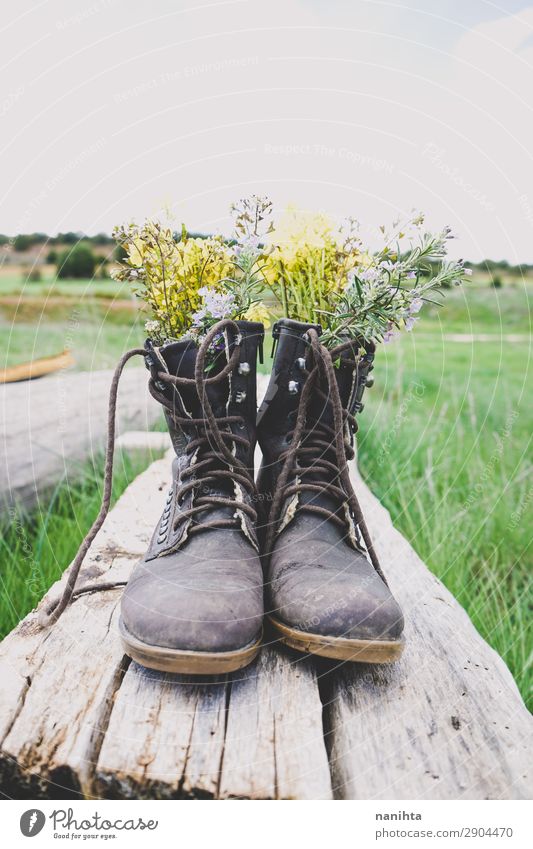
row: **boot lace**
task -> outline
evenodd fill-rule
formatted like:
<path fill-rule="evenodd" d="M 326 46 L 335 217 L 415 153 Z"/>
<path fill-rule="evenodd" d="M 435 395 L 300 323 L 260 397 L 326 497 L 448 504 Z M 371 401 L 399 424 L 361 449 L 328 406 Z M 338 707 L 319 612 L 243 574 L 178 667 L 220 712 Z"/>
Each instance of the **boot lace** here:
<path fill-rule="evenodd" d="M 288 435 L 290 446 L 281 456 L 282 466 L 271 508 L 266 545 L 271 552 L 286 499 L 300 492 L 316 493 L 332 498 L 338 506 L 333 511 L 312 501 L 298 503 L 297 511 L 317 514 L 343 528 L 348 527 L 345 505 L 360 531 L 372 564 L 386 584 L 361 508 L 350 479 L 348 463 L 355 456 L 349 434 L 357 431 L 356 418 L 343 407 L 335 372 L 334 360 L 352 346 L 350 342 L 343 343 L 330 351 L 321 344 L 316 329 L 310 328 L 307 332 L 310 342 L 309 356 L 310 366 L 305 372 L 306 378 L 297 412 L 295 425 Z M 312 415 L 312 406 L 316 409 L 317 397 L 327 408 L 331 409 L 333 425 L 329 425 L 322 415 Z M 355 367 L 357 361 L 344 359 L 344 362 Z"/>
<path fill-rule="evenodd" d="M 204 488 L 221 478 L 239 482 L 252 497 L 256 490 L 252 472 L 227 445 L 241 445 L 248 450 L 251 444 L 245 437 L 232 433 L 228 426 L 245 422 L 241 416 L 216 417 L 208 400 L 207 387 L 225 379 L 234 368 L 240 355 L 239 328 L 232 320 L 223 320 L 214 325 L 202 341 L 197 354 L 194 378 L 175 377 L 163 371 L 157 372 L 157 380 L 152 376 L 149 381 L 149 391 L 169 412 L 176 425 L 196 428 L 197 435 L 186 446 L 189 453 L 198 450 L 198 462 L 184 472 L 182 477 L 196 476 L 194 480 L 186 481 L 177 493 L 178 502 L 189 489 Z M 103 491 L 101 506 L 97 517 L 81 544 L 70 569 L 65 587 L 60 597 L 52 601 L 40 614 L 39 621 L 42 628 L 55 623 L 73 600 L 84 594 L 124 587 L 128 581 L 98 582 L 76 587 L 81 567 L 93 541 L 108 515 L 112 493 L 113 467 L 115 443 L 117 398 L 120 379 L 126 363 L 135 356 L 146 356 L 145 348 L 134 348 L 123 355 L 117 365 L 112 379 L 109 396 Z M 168 400 L 155 386 L 156 382 L 167 383 L 176 387 L 188 385 L 196 388 L 204 416 L 196 418 L 183 418 L 177 414 L 176 404 Z M 207 354 L 213 339 L 222 332 L 231 328 L 237 341 L 226 365 L 214 376 L 206 377 L 204 372 Z M 198 496 L 194 507 L 182 512 L 175 523 L 175 529 L 184 521 L 209 507 L 221 504 L 243 511 L 254 522 L 257 518 L 255 510 L 243 501 L 219 495 L 210 494 Z M 234 527 L 239 524 L 237 518 L 218 518 L 209 521 L 192 525 L 190 532 L 197 532 L 207 527 Z M 226 465 L 221 468 L 222 458 Z M 202 476 L 197 475 L 201 468 Z"/>
<path fill-rule="evenodd" d="M 183 471 L 181 476 L 184 481 L 176 495 L 179 504 L 191 489 L 195 495 L 193 507 L 180 512 L 174 523 L 174 531 L 188 519 L 206 511 L 210 507 L 221 505 L 245 512 L 254 523 L 257 519 L 257 513 L 252 506 L 239 499 L 208 492 L 210 488 L 228 482 L 232 491 L 234 482 L 238 482 L 252 500 L 256 493 L 253 471 L 235 455 L 237 446 L 242 446 L 247 457 L 250 449 L 250 441 L 245 437 L 235 433 L 230 429 L 230 425 L 241 425 L 245 424 L 243 416 L 215 416 L 207 395 L 207 387 L 225 379 L 234 368 L 239 357 L 239 346 L 236 345 L 225 367 L 213 377 L 205 378 L 205 358 L 211 342 L 222 330 L 231 325 L 239 332 L 237 327 L 229 320 L 224 320 L 215 325 L 205 338 L 197 354 L 194 380 L 159 372 L 158 379 L 176 388 L 188 386 L 195 386 L 205 416 L 196 418 L 183 417 L 178 414 L 175 404 L 158 391 L 152 380 L 149 385 L 150 392 L 168 411 L 175 426 L 182 429 L 194 429 L 195 437 L 187 444 L 186 453 L 190 456 L 197 451 L 195 463 Z M 209 528 L 240 527 L 239 518 L 235 515 L 231 518 L 217 517 L 207 521 L 191 524 L 190 534 Z M 196 495 L 197 491 L 207 494 Z"/>

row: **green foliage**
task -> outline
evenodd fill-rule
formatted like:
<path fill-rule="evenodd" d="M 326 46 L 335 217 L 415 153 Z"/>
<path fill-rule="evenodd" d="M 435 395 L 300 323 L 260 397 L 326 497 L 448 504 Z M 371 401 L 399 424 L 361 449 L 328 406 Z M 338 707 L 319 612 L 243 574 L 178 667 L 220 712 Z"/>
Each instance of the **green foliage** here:
<path fill-rule="evenodd" d="M 27 274 L 23 274 L 23 279 L 29 282 L 40 282 L 42 279 L 42 273 L 39 267 L 34 266 Z"/>
<path fill-rule="evenodd" d="M 497 274 L 493 274 L 491 278 L 491 285 L 492 287 L 497 289 L 502 288 L 503 285 L 501 276 Z"/>
<path fill-rule="evenodd" d="M 56 264 L 58 260 L 58 252 L 56 249 L 52 248 L 47 254 L 46 258 L 46 262 L 50 264 Z"/>
<path fill-rule="evenodd" d="M 109 278 L 109 271 L 107 261 L 103 261 L 96 267 L 95 277 L 100 280 L 105 280 Z"/>
<path fill-rule="evenodd" d="M 13 241 L 14 249 L 18 252 L 25 252 L 35 245 L 47 243 L 47 236 L 43 233 L 36 232 L 31 234 L 18 234 Z"/>
<path fill-rule="evenodd" d="M 94 273 L 96 261 L 95 257 L 91 248 L 88 244 L 81 242 L 74 247 L 61 253 L 58 259 L 57 266 L 57 275 L 59 279 L 71 278 L 76 279 L 92 277 Z"/>
<path fill-rule="evenodd" d="M 79 232 L 74 232 L 71 231 L 64 233 L 59 232 L 55 240 L 57 243 L 71 245 L 75 245 L 83 238 L 85 238 L 83 234 Z"/>
<path fill-rule="evenodd" d="M 113 260 L 118 263 L 122 263 L 128 260 L 128 252 L 124 244 L 118 241 L 115 245 L 113 252 Z"/>
<path fill-rule="evenodd" d="M 15 238 L 13 244 L 14 249 L 18 252 L 24 252 L 28 250 L 34 244 L 30 235 L 19 234 Z"/>
<path fill-rule="evenodd" d="M 523 390 L 528 378 L 524 373 L 528 343 L 501 346 L 500 342 L 479 342 L 473 347 L 461 343 L 443 346 L 441 340 L 423 337 L 423 330 L 411 343 L 404 337 L 378 351 L 374 388 L 367 392 L 358 438 L 358 454 L 362 473 L 376 495 L 390 511 L 394 523 L 409 540 L 426 563 L 463 605 L 481 634 L 507 662 L 525 698 L 531 698 L 531 623 L 528 609 L 531 560 L 528 516 L 533 500 L 531 484 L 533 467 L 526 451 L 530 438 L 530 419 Z"/>
<path fill-rule="evenodd" d="M 99 233 L 93 237 L 89 237 L 89 240 L 96 246 L 105 246 L 114 244 L 114 239 L 110 236 L 104 233 Z"/>

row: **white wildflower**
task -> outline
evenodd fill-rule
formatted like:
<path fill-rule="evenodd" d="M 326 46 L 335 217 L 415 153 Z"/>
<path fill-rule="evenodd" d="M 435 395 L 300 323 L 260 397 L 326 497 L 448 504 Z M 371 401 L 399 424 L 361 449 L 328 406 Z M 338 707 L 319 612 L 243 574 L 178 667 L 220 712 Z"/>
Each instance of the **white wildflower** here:
<path fill-rule="evenodd" d="M 380 273 L 378 269 L 374 267 L 369 267 L 363 271 L 359 275 L 359 277 L 362 281 L 371 283 L 375 282 L 379 279 Z"/>
<path fill-rule="evenodd" d="M 198 290 L 198 294 L 203 298 L 203 306 L 196 312 L 192 315 L 193 324 L 198 325 L 207 317 L 222 319 L 230 316 L 234 307 L 235 297 L 232 293 L 226 292 L 217 292 L 207 287 L 203 287 Z"/>

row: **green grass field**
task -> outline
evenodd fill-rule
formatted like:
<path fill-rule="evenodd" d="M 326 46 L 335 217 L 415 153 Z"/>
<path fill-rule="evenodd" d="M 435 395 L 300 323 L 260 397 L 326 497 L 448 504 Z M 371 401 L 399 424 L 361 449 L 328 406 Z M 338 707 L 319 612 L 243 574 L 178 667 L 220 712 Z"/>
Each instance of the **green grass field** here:
<path fill-rule="evenodd" d="M 515 283 L 496 289 L 476 281 L 467 290 L 451 290 L 443 308 L 427 308 L 417 329 L 378 350 L 374 387 L 366 393 L 364 413 L 360 416 L 359 455 L 363 475 L 391 513 L 394 522 L 426 562 L 466 608 L 480 632 L 509 665 L 526 700 L 531 698 L 531 641 L 528 601 L 531 548 L 530 516 L 533 505 L 531 434 L 531 283 Z M 0 327 L 5 341 L 0 367 L 60 351 L 68 341 L 79 369 L 110 368 L 124 350 L 139 344 L 144 339 L 142 315 L 123 303 L 126 297 L 112 281 L 95 284 L 103 290 L 91 289 L 89 282 L 62 283 L 60 290 L 49 293 L 50 282 L 22 285 L 0 280 Z M 7 521 L 3 538 L 4 574 L 0 612 L 0 630 L 5 633 L 24 615 L 69 561 L 97 509 L 102 467 L 88 467 L 85 477 L 69 487 L 64 482 L 50 501 L 32 516 Z M 117 494 L 141 468 L 127 458 L 115 484 Z M 38 577 L 31 592 L 27 588 L 28 570 Z M 122 302 L 114 309 L 113 294 Z M 265 344 L 267 370 L 270 346 Z"/>
<path fill-rule="evenodd" d="M 359 457 L 363 476 L 391 513 L 392 519 L 424 560 L 466 608 L 479 631 L 508 663 L 525 697 L 531 694 L 530 635 L 531 513 L 533 502 L 531 435 L 531 351 L 526 343 L 502 345 L 498 342 L 441 344 L 438 339 L 421 341 L 405 339 L 381 352 L 375 369 L 375 387 L 368 392 L 359 437 Z"/>
<path fill-rule="evenodd" d="M 374 492 L 391 512 L 392 519 L 423 559 L 465 607 L 479 631 L 507 662 L 527 703 L 531 704 L 531 516 L 533 505 L 533 474 L 531 394 L 532 372 L 531 323 L 531 287 L 502 289 L 480 288 L 452 292 L 444 308 L 428 310 L 416 331 L 380 348 L 376 361 L 375 387 L 368 392 L 359 437 L 359 454 L 362 473 Z M 448 334 L 467 335 L 465 341 L 449 341 Z"/>

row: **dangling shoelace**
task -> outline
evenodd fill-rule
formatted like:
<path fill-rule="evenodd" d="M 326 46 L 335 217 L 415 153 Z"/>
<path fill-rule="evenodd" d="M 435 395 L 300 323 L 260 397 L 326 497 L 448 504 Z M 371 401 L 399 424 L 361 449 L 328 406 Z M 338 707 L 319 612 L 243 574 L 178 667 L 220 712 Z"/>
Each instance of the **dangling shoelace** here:
<path fill-rule="evenodd" d="M 197 429 L 199 435 L 188 443 L 187 450 L 191 453 L 198 448 L 199 462 L 183 476 L 190 477 L 203 467 L 203 477 L 185 483 L 176 494 L 177 501 L 188 491 L 223 478 L 238 481 L 252 497 L 256 491 L 252 472 L 227 446 L 226 441 L 249 449 L 250 445 L 246 438 L 232 433 L 228 426 L 243 422 L 242 416 L 226 416 L 218 419 L 213 412 L 207 393 L 207 387 L 223 380 L 234 370 L 240 355 L 240 330 L 233 321 L 226 319 L 215 324 L 204 338 L 197 352 L 194 378 L 177 377 L 162 371 L 157 372 L 157 380 L 175 387 L 188 386 L 196 389 L 204 417 L 193 418 L 178 416 L 176 406 L 157 390 L 153 375 L 149 381 L 149 391 L 169 412 L 176 426 L 189 426 Z M 43 627 L 55 623 L 73 600 L 84 594 L 124 587 L 128 581 L 93 583 L 76 588 L 78 577 L 87 552 L 108 515 L 112 493 L 113 466 L 115 443 L 117 397 L 120 379 L 126 363 L 135 356 L 147 356 L 145 348 L 134 348 L 121 357 L 113 375 L 109 396 L 103 492 L 100 510 L 97 517 L 81 544 L 69 572 L 66 585 L 59 599 L 54 600 L 40 613 L 39 622 Z M 213 377 L 205 377 L 205 361 L 214 338 L 231 328 L 237 341 L 225 366 Z M 182 512 L 175 522 L 175 530 L 179 523 L 205 510 L 210 505 L 220 504 L 244 511 L 255 523 L 257 513 L 250 505 L 238 500 L 212 494 L 198 497 L 196 506 Z M 238 519 L 220 518 L 213 521 L 192 525 L 190 533 L 204 528 L 236 526 Z M 220 465 L 220 455 L 229 468 L 223 469 L 213 468 L 217 459 Z M 208 451 L 213 442 L 218 450 Z"/>
<path fill-rule="evenodd" d="M 266 545 L 266 550 L 271 551 L 284 503 L 291 495 L 304 491 L 324 494 L 333 497 L 340 505 L 335 512 L 314 503 L 300 503 L 297 509 L 318 514 L 346 528 L 346 518 L 337 515 L 343 504 L 347 504 L 356 524 L 360 530 L 372 565 L 386 584 L 361 508 L 350 479 L 348 463 L 354 456 L 354 451 L 346 434 L 346 424 L 350 425 L 355 433 L 357 426 L 354 416 L 343 407 L 335 372 L 334 360 L 353 345 L 349 342 L 343 343 L 330 351 L 320 343 L 319 335 L 313 327 L 307 331 L 310 342 L 310 368 L 305 372 L 306 378 L 301 394 L 294 428 L 288 435 L 290 446 L 280 457 L 283 462 L 271 508 Z M 311 405 L 318 398 L 331 407 L 333 418 L 332 428 L 323 421 L 308 422 Z M 297 465 L 298 478 L 305 479 L 292 484 Z M 356 366 L 355 360 L 347 363 Z"/>

